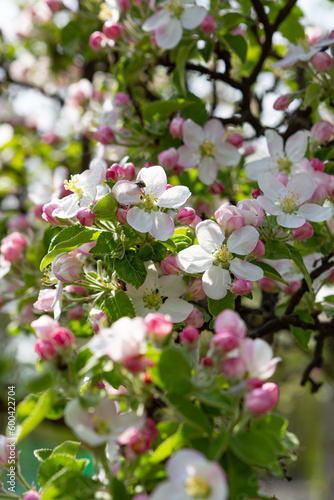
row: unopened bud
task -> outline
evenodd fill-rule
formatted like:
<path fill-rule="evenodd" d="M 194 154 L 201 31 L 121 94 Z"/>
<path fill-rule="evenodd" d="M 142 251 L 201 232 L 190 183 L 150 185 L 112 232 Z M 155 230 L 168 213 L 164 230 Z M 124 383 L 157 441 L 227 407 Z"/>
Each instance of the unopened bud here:
<path fill-rule="evenodd" d="M 185 120 L 184 118 L 180 117 L 176 117 L 171 121 L 169 129 L 170 133 L 173 137 L 180 138 L 182 138 L 183 134 L 183 127 Z"/>
<path fill-rule="evenodd" d="M 207 15 L 204 19 L 201 25 L 201 27 L 204 33 L 208 34 L 212 34 L 216 29 L 217 27 L 217 23 L 213 16 L 209 15 Z"/>
<path fill-rule="evenodd" d="M 235 280 L 231 288 L 231 291 L 237 295 L 247 295 L 252 291 L 253 287 L 253 283 L 248 280 L 239 279 Z"/>
<path fill-rule="evenodd" d="M 293 229 L 292 234 L 293 238 L 297 240 L 298 241 L 303 241 L 313 236 L 314 232 L 313 226 L 308 222 L 305 222 L 301 227 Z"/>
<path fill-rule="evenodd" d="M 318 52 L 312 57 L 311 61 L 313 66 L 318 72 L 322 73 L 329 69 L 332 64 L 333 60 L 331 56 L 328 53 L 324 52 Z"/>

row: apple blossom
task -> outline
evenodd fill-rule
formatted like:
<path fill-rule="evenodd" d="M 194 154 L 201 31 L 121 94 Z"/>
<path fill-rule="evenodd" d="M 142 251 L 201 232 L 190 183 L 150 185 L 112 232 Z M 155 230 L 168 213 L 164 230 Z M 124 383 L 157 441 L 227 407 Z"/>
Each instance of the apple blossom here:
<path fill-rule="evenodd" d="M 192 168 L 197 167 L 199 179 L 206 185 L 212 184 L 217 179 L 218 166 L 234 166 L 238 164 L 240 159 L 240 155 L 237 149 L 231 144 L 227 142 L 222 142 L 225 133 L 223 125 L 218 119 L 211 119 L 205 124 L 203 128 L 190 119 L 187 119 L 183 126 L 183 139 L 184 145 L 179 148 L 179 165 L 185 168 Z"/>
<path fill-rule="evenodd" d="M 197 308 L 195 306 L 189 315 L 185 320 L 186 324 L 198 328 L 202 327 L 204 323 L 204 318 L 202 312 Z"/>
<path fill-rule="evenodd" d="M 159 4 L 160 9 L 143 23 L 142 29 L 145 31 L 154 31 L 155 39 L 158 46 L 165 49 L 171 49 L 177 46 L 181 39 L 183 34 L 183 28 L 191 30 L 200 25 L 208 12 L 204 7 L 196 5 L 195 0 L 168 0 Z"/>
<path fill-rule="evenodd" d="M 111 21 L 106 21 L 103 26 L 102 30 L 104 34 L 104 35 L 113 40 L 117 40 L 122 34 L 123 26 L 119 23 L 115 23 Z"/>
<path fill-rule="evenodd" d="M 287 95 L 283 95 L 279 97 L 278 97 L 275 102 L 273 106 L 274 109 L 277 110 L 286 110 L 290 104 L 291 101 L 289 96 Z"/>
<path fill-rule="evenodd" d="M 102 49 L 102 45 L 104 38 L 103 33 L 99 31 L 94 31 L 90 36 L 89 41 L 89 45 L 92 50 L 98 52 L 96 51 L 100 51 Z"/>
<path fill-rule="evenodd" d="M 68 254 L 61 254 L 56 257 L 52 263 L 51 269 L 55 277 L 61 282 L 68 283 L 80 280 L 82 277 L 83 271 L 83 267 L 81 261 L 76 257 L 72 255 Z"/>
<path fill-rule="evenodd" d="M 82 226 L 91 227 L 94 223 L 96 218 L 96 214 L 92 212 L 90 208 L 85 207 L 81 207 L 76 214 L 76 217 Z"/>
<path fill-rule="evenodd" d="M 192 300 L 199 300 L 203 299 L 207 296 L 206 295 L 203 289 L 203 285 L 202 280 L 201 278 L 195 278 L 188 288 L 188 292 Z"/>
<path fill-rule="evenodd" d="M 141 169 L 137 178 L 138 182 L 136 183 L 125 180 L 117 182 L 113 188 L 112 191 L 117 201 L 122 205 L 134 204 L 135 206 L 130 208 L 127 213 L 127 222 L 136 230 L 143 233 L 150 232 L 152 236 L 161 241 L 165 241 L 173 235 L 175 226 L 172 217 L 159 209 L 163 208 L 175 209 L 179 208 L 184 204 L 191 194 L 188 188 L 184 186 L 177 186 L 167 189 L 167 177 L 164 170 L 160 165 Z"/>
<path fill-rule="evenodd" d="M 259 185 L 265 196 L 259 196 L 257 200 L 264 210 L 273 215 L 277 216 L 277 223 L 282 226 L 288 228 L 298 228 L 304 225 L 307 219 L 314 222 L 320 222 L 329 218 L 333 210 L 329 207 L 325 208 L 315 204 L 310 203 L 306 203 L 313 195 L 315 188 L 314 182 L 307 174 L 301 173 L 294 175 L 285 186 L 270 173 L 264 173 L 259 180 Z"/>
<path fill-rule="evenodd" d="M 173 329 L 173 325 L 172 318 L 168 315 L 164 315 L 160 313 L 148 313 L 144 320 L 145 325 L 147 329 L 147 333 L 152 336 L 163 337 L 167 336 L 171 333 Z"/>
<path fill-rule="evenodd" d="M 329 69 L 332 64 L 333 60 L 331 56 L 327 53 L 325 52 L 318 52 L 313 56 L 311 61 L 313 66 L 316 70 L 317 71 L 321 73 Z"/>
<path fill-rule="evenodd" d="M 269 382 L 264 384 L 259 388 L 255 388 L 247 394 L 245 401 L 245 405 L 248 411 L 253 414 L 260 416 L 264 415 L 270 411 L 275 407 L 278 402 L 279 396 L 279 391 L 278 386 L 274 383 Z"/>
<path fill-rule="evenodd" d="M 35 351 L 41 358 L 42 359 L 47 361 L 53 359 L 57 356 L 57 352 L 56 347 L 54 343 L 48 340 L 44 340 L 38 339 L 35 345 Z"/>
<path fill-rule="evenodd" d="M 249 378 L 257 378 L 261 380 L 265 380 L 271 377 L 275 372 L 277 364 L 281 359 L 280 357 L 273 358 L 273 352 L 271 346 L 263 340 L 258 338 L 254 340 L 249 338 L 244 338 L 241 343 L 238 350 L 240 358 L 244 361 Z"/>
<path fill-rule="evenodd" d="M 180 449 L 173 454 L 166 464 L 166 469 L 168 480 L 158 485 L 153 491 L 149 500 L 170 500 L 171 498 L 181 500 L 193 500 L 194 498 L 210 500 L 227 500 L 228 496 L 228 489 L 226 477 L 220 465 L 216 462 L 207 460 L 203 454 L 197 451 L 190 449 Z"/>
<path fill-rule="evenodd" d="M 39 310 L 40 311 L 53 312 L 53 305 L 55 298 L 56 294 L 56 290 L 52 289 L 44 289 L 39 291 L 38 299 L 34 304 L 35 309 Z"/>
<path fill-rule="evenodd" d="M 217 315 L 214 324 L 214 328 L 215 334 L 223 330 L 227 330 L 232 332 L 236 335 L 241 339 L 241 338 L 245 337 L 247 329 L 245 322 L 241 318 L 238 313 L 229 309 L 226 309 Z"/>
<path fill-rule="evenodd" d="M 263 222 L 264 216 L 264 212 L 260 204 L 256 200 L 252 199 L 247 199 L 237 202 L 237 209 L 239 209 L 241 217 L 244 217 L 244 224 L 253 226 L 256 228 L 260 226 Z"/>
<path fill-rule="evenodd" d="M 41 495 L 35 490 L 28 490 L 24 495 L 23 500 L 39 500 L 41 499 Z"/>
<path fill-rule="evenodd" d="M 235 280 L 233 284 L 232 283 L 231 291 L 237 295 L 245 295 L 249 294 L 252 290 L 253 288 L 253 284 L 251 281 L 247 280 L 237 279 L 239 280 Z"/>
<path fill-rule="evenodd" d="M 189 207 L 183 207 L 179 212 L 177 216 L 177 220 L 183 225 L 189 225 L 195 220 L 196 214 L 195 210 L 193 208 Z"/>
<path fill-rule="evenodd" d="M 180 339 L 181 343 L 192 344 L 193 344 L 199 339 L 200 335 L 200 331 L 196 327 L 192 326 L 186 326 L 180 333 Z"/>
<path fill-rule="evenodd" d="M 169 129 L 170 133 L 173 137 L 182 138 L 183 132 L 183 126 L 185 122 L 185 119 L 182 117 L 176 117 L 172 119 Z"/>
<path fill-rule="evenodd" d="M 217 209 L 214 215 L 216 220 L 223 230 L 229 233 L 231 233 L 235 230 L 245 225 L 245 219 L 242 215 L 240 210 L 236 207 L 227 202 Z"/>
<path fill-rule="evenodd" d="M 185 320 L 193 309 L 193 305 L 179 298 L 186 292 L 186 285 L 180 276 L 174 275 L 160 276 L 154 265 L 151 264 L 147 266 L 147 276 L 144 283 L 137 289 L 131 285 L 127 285 L 126 292 L 129 297 L 132 301 L 137 315 L 141 316 L 145 316 L 151 312 L 157 312 L 170 315 L 174 324 Z"/>
<path fill-rule="evenodd" d="M 334 43 L 334 41 L 330 34 L 318 39 L 314 43 L 306 38 L 299 40 L 297 45 L 290 42 L 288 46 L 288 51 L 284 58 L 280 60 L 273 65 L 273 68 L 288 68 L 294 65 L 300 61 L 302 62 L 306 62 L 312 59 L 315 54 L 321 51 L 321 49 Z"/>
<path fill-rule="evenodd" d="M 320 144 L 331 139 L 333 132 L 334 128 L 332 124 L 327 121 L 323 120 L 318 120 L 312 127 L 310 131 L 310 135 L 313 140 Z"/>
<path fill-rule="evenodd" d="M 169 275 L 178 274 L 181 270 L 178 265 L 175 257 L 171 255 L 167 255 L 165 259 L 164 260 L 160 262 L 160 267 L 163 273 L 167 275 Z"/>
<path fill-rule="evenodd" d="M 246 226 L 236 230 L 232 234 L 225 243 L 225 234 L 218 224 L 210 220 L 206 220 L 198 224 L 196 228 L 196 235 L 199 245 L 194 245 L 180 252 L 177 257 L 177 261 L 182 270 L 188 273 L 198 273 L 205 272 L 202 278 L 203 288 L 207 296 L 214 299 L 224 298 L 231 285 L 231 277 L 230 272 L 234 274 L 237 278 L 255 281 L 263 277 L 263 271 L 259 267 L 234 256 L 234 253 L 240 255 L 247 255 L 253 250 L 257 243 L 259 235 L 256 229 L 251 226 Z"/>
<path fill-rule="evenodd" d="M 267 142 L 270 155 L 264 158 L 247 163 L 245 169 L 247 177 L 252 180 L 258 181 L 264 173 L 269 172 L 273 174 L 285 173 L 290 174 L 291 172 L 295 173 L 300 166 L 300 162 L 305 156 L 307 149 L 307 136 L 305 131 L 299 131 L 288 138 L 284 148 L 283 139 L 275 130 L 266 130 L 265 135 Z"/>
<path fill-rule="evenodd" d="M 214 184 L 210 185 L 209 189 L 212 194 L 217 195 L 223 194 L 225 190 L 225 187 L 221 181 L 217 180 Z"/>
<path fill-rule="evenodd" d="M 303 225 L 298 228 L 293 229 L 292 234 L 293 238 L 297 240 L 298 241 L 304 241 L 309 238 L 313 236 L 314 232 L 313 227 L 310 223 L 306 222 Z"/>
<path fill-rule="evenodd" d="M 59 322 L 49 316 L 50 315 L 45 315 L 45 314 L 41 316 L 36 320 L 31 323 L 32 328 L 35 330 L 36 337 L 42 340 L 51 340 L 51 336 L 53 332 L 56 328 L 60 326 Z"/>
<path fill-rule="evenodd" d="M 26 248 L 27 244 L 23 236 L 18 232 L 13 232 L 7 236 L 2 239 L 1 244 L 0 250 L 5 260 L 11 263 L 15 263 L 21 259 L 23 255 L 23 250 Z"/>
<path fill-rule="evenodd" d="M 166 169 L 171 169 L 176 165 L 178 161 L 179 155 L 178 151 L 173 147 L 170 148 L 159 153 L 158 157 L 158 161 L 161 166 Z"/>
<path fill-rule="evenodd" d="M 95 307 L 90 310 L 88 317 L 88 320 L 94 332 L 99 332 L 100 329 L 105 326 L 108 326 L 109 324 L 108 316 L 101 310 Z"/>

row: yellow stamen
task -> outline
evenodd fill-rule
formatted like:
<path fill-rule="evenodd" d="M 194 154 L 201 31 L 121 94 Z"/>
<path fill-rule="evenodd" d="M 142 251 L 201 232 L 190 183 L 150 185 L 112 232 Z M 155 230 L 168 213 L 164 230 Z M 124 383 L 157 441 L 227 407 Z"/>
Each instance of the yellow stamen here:
<path fill-rule="evenodd" d="M 201 144 L 200 149 L 202 156 L 213 156 L 215 155 L 217 151 L 217 147 L 216 146 L 212 141 L 206 140 Z"/>
<path fill-rule="evenodd" d="M 211 486 L 204 479 L 197 475 L 195 475 L 187 478 L 185 485 L 185 489 L 187 494 L 191 497 L 195 499 L 204 499 L 209 497 L 212 491 Z"/>
<path fill-rule="evenodd" d="M 107 434 L 109 431 L 108 423 L 109 423 L 108 419 L 101 420 L 103 419 L 99 418 L 101 417 L 95 416 L 91 418 L 92 423 L 94 424 L 94 430 L 99 434 Z"/>
<path fill-rule="evenodd" d="M 65 180 L 64 183 L 65 190 L 69 190 L 78 195 L 79 198 L 82 197 L 83 193 L 83 189 L 81 187 L 79 183 L 79 174 L 77 174 L 72 176 L 71 176 L 70 180 Z"/>

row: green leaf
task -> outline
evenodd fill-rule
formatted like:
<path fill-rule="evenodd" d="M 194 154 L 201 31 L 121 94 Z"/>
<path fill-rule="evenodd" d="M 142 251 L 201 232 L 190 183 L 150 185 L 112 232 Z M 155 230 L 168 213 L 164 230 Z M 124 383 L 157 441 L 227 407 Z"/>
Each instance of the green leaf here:
<path fill-rule="evenodd" d="M 205 392 L 195 392 L 194 395 L 197 398 L 203 403 L 209 406 L 225 410 L 231 412 L 233 411 L 234 407 L 231 399 L 227 396 L 217 389 L 213 391 L 206 390 Z"/>
<path fill-rule="evenodd" d="M 302 104 L 302 108 L 304 109 L 310 106 L 317 105 L 318 105 L 319 101 L 319 95 L 321 92 L 319 84 L 315 83 L 312 83 L 308 85 L 307 84 L 304 99 Z"/>
<path fill-rule="evenodd" d="M 112 232 L 102 231 L 98 237 L 96 245 L 91 249 L 90 253 L 93 255 L 108 255 L 113 253 L 116 249 L 118 245 L 118 236 L 116 232 Z"/>
<path fill-rule="evenodd" d="M 181 424 L 177 432 L 166 439 L 157 447 L 152 457 L 150 457 L 150 463 L 155 464 L 159 463 L 167 458 L 171 455 L 178 449 L 185 446 L 189 445 L 191 439 L 199 435 L 199 430 L 186 424 Z"/>
<path fill-rule="evenodd" d="M 259 431 L 253 431 L 251 432 L 240 432 L 231 436 L 229 442 L 231 449 L 236 456 L 246 464 L 256 466 L 268 468 L 278 473 L 280 469 L 276 452 L 266 438 L 266 435 Z"/>
<path fill-rule="evenodd" d="M 117 220 L 115 215 L 116 211 L 118 205 L 113 193 L 109 193 L 98 201 L 94 207 L 94 212 L 99 220 Z"/>
<path fill-rule="evenodd" d="M 264 272 L 264 276 L 271 279 L 282 283 L 286 285 L 288 285 L 288 284 L 276 270 L 271 266 L 263 262 L 255 261 L 251 263 L 261 268 Z"/>
<path fill-rule="evenodd" d="M 133 285 L 137 289 L 144 283 L 147 273 L 145 266 L 141 259 L 133 252 L 128 251 L 124 255 L 122 259 L 115 259 L 115 270 L 119 278 L 125 282 L 125 283 Z"/>
<path fill-rule="evenodd" d="M 223 38 L 229 47 L 238 57 L 242 63 L 245 63 L 247 56 L 247 52 L 248 46 L 246 41 L 244 37 L 240 35 L 232 35 L 227 34 Z"/>
<path fill-rule="evenodd" d="M 78 450 L 80 446 L 80 442 L 70 441 L 66 441 L 54 448 L 52 455 L 63 454 L 69 455 L 73 457 L 75 457 Z"/>
<path fill-rule="evenodd" d="M 312 281 L 308 271 L 305 265 L 302 257 L 299 251 L 294 248 L 293 246 L 289 245 L 287 245 L 291 255 L 291 257 L 295 264 L 301 272 L 303 275 L 308 286 L 311 295 L 313 298 L 314 294 L 312 288 Z"/>
<path fill-rule="evenodd" d="M 182 109 L 184 109 L 193 105 L 193 101 L 181 98 L 179 99 L 173 99 L 153 102 L 152 104 L 146 105 L 143 111 L 143 116 L 145 120 L 149 122 L 153 122 L 157 120 L 166 118 L 171 115 Z"/>
<path fill-rule="evenodd" d="M 40 267 L 41 271 L 47 266 L 52 263 L 55 257 L 63 253 L 68 253 L 72 251 L 82 245 L 82 244 L 97 240 L 100 234 L 100 230 L 85 228 L 81 226 L 75 226 L 63 229 L 51 242 L 50 246 L 49 251 L 46 256 L 42 260 Z"/>
<path fill-rule="evenodd" d="M 110 486 L 112 493 L 113 497 L 112 498 L 116 500 L 126 500 L 130 498 L 130 496 L 125 487 L 123 483 L 115 477 L 113 477 Z"/>
<path fill-rule="evenodd" d="M 163 260 L 166 258 L 168 252 L 167 249 L 162 243 L 158 242 L 151 242 L 153 243 L 148 243 L 144 245 L 142 249 L 137 254 L 140 259 L 144 262 L 151 260 L 155 262 Z"/>
<path fill-rule="evenodd" d="M 152 378 L 155 383 L 170 393 L 177 394 L 186 394 L 191 388 L 191 384 L 190 380 L 191 374 L 191 364 L 189 358 L 183 349 L 177 345 L 173 345 L 163 351 L 158 363 L 151 369 Z"/>
<path fill-rule="evenodd" d="M 207 433 L 211 434 L 213 427 L 211 422 L 202 410 L 197 407 L 194 403 L 184 398 L 174 394 L 168 395 L 168 400 L 180 416 L 186 420 L 189 424 L 198 428 Z"/>
<path fill-rule="evenodd" d="M 64 454 L 53 454 L 43 461 L 39 469 L 38 476 L 38 481 L 41 487 L 45 486 L 47 482 L 49 482 L 51 478 L 64 468 L 71 471 L 79 473 L 83 471 L 87 464 L 87 459 L 76 459 L 70 455 Z"/>
<path fill-rule="evenodd" d="M 37 427 L 44 419 L 52 406 L 52 394 L 51 389 L 49 389 L 39 396 L 38 400 L 35 405 L 28 417 L 21 424 L 18 429 L 18 437 L 17 441 L 19 442 Z"/>
<path fill-rule="evenodd" d="M 276 240 L 273 240 L 266 243 L 265 248 L 265 254 L 263 258 L 275 260 L 286 259 L 290 259 L 291 257 L 290 252 L 286 245 L 285 244 L 281 242 Z"/>
<path fill-rule="evenodd" d="M 120 318 L 126 316 L 132 318 L 136 316 L 135 311 L 133 305 L 131 301 L 125 292 L 121 290 L 117 290 L 114 295 L 108 298 L 104 303 L 103 308 L 108 316 L 110 323 L 114 322 Z"/>
<path fill-rule="evenodd" d="M 305 30 L 299 21 L 299 17 L 303 17 L 303 13 L 297 8 L 293 8 L 290 13 L 284 20 L 280 25 L 279 30 L 285 38 L 287 38 L 290 42 L 295 43 L 299 40 L 305 39 Z"/>
<path fill-rule="evenodd" d="M 53 450 L 51 449 L 38 449 L 34 450 L 34 452 L 35 457 L 41 462 L 42 462 L 48 458 L 52 453 Z"/>
<path fill-rule="evenodd" d="M 229 290 L 224 298 L 217 300 L 213 300 L 215 299 L 208 298 L 208 308 L 210 313 L 215 317 L 221 312 L 226 309 L 230 309 L 234 310 L 234 300 L 233 295 Z"/>
<path fill-rule="evenodd" d="M 259 498 L 257 477 L 252 468 L 237 458 L 229 449 L 223 458 L 223 466 L 228 478 L 229 494 L 229 500 L 240 500 L 252 498 Z"/>
<path fill-rule="evenodd" d="M 175 73 L 178 79 L 179 85 L 181 91 L 184 95 L 187 93 L 185 76 L 186 74 L 185 67 L 190 58 L 190 55 L 196 44 L 194 41 L 189 43 L 189 42 L 185 45 L 179 45 L 176 57 L 176 62 Z"/>

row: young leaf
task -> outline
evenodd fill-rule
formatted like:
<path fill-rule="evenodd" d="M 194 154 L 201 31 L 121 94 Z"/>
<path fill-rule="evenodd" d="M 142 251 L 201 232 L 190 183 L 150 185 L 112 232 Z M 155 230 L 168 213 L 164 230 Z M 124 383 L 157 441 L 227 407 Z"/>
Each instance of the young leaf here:
<path fill-rule="evenodd" d="M 44 419 L 52 406 L 52 394 L 51 389 L 49 389 L 43 393 L 39 396 L 38 400 L 35 405 L 30 414 L 22 423 L 18 428 L 18 436 L 17 441 L 19 442 L 26 436 L 36 428 Z"/>
<path fill-rule="evenodd" d="M 261 268 L 264 272 L 264 276 L 273 280 L 278 281 L 286 285 L 288 285 L 288 284 L 282 277 L 273 267 L 263 262 L 255 261 L 254 260 L 253 264 L 256 265 Z"/>
<path fill-rule="evenodd" d="M 299 251 L 294 248 L 293 246 L 289 245 L 287 245 L 291 255 L 291 257 L 294 262 L 303 275 L 308 286 L 311 296 L 313 296 L 312 281 L 308 271 L 305 265 L 302 257 Z"/>
<path fill-rule="evenodd" d="M 117 202 L 113 194 L 114 193 L 109 193 L 98 201 L 94 207 L 94 212 L 99 220 L 117 220 L 115 215 L 117 207 Z"/>
<path fill-rule="evenodd" d="M 112 323 L 122 317 L 127 316 L 131 318 L 135 317 L 135 311 L 133 305 L 131 301 L 125 292 L 121 290 L 117 290 L 114 295 L 108 298 L 104 303 L 104 307 L 103 307 L 105 311 L 108 316 L 110 323 Z"/>
<path fill-rule="evenodd" d="M 208 304 L 209 312 L 215 317 L 221 312 L 226 309 L 230 309 L 234 310 L 234 300 L 233 295 L 229 290 L 224 298 L 217 300 L 213 300 L 215 299 L 208 298 Z"/>
<path fill-rule="evenodd" d="M 131 251 L 125 253 L 122 259 L 115 259 L 115 270 L 119 278 L 127 283 L 132 285 L 136 288 L 138 288 L 144 283 L 147 273 L 145 266 L 141 259 L 133 252 L 129 252 Z"/>

